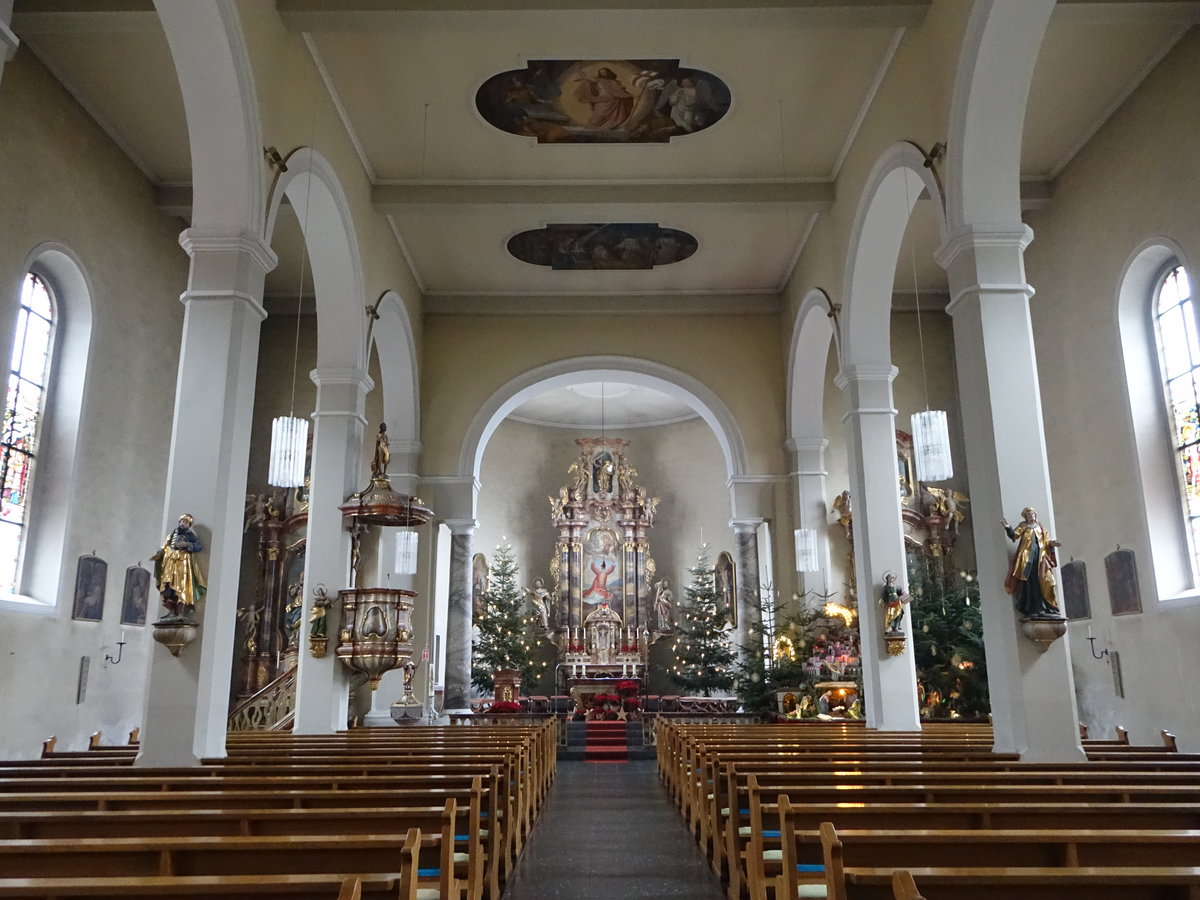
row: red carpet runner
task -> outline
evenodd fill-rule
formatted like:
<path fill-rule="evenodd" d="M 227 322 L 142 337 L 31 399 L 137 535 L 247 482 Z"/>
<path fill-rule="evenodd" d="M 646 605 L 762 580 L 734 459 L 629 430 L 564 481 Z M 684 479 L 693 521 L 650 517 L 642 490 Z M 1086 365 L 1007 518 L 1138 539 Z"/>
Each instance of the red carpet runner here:
<path fill-rule="evenodd" d="M 628 762 L 626 728 L 626 723 L 622 721 L 586 722 L 585 762 Z"/>

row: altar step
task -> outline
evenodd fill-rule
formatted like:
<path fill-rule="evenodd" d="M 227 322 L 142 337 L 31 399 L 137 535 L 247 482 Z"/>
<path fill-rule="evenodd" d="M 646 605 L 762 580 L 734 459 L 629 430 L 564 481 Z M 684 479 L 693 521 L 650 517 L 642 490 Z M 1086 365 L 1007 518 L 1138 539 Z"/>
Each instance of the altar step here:
<path fill-rule="evenodd" d="M 572 721 L 567 723 L 567 747 L 560 747 L 558 758 L 562 760 L 573 760 L 597 762 L 623 762 L 629 759 L 655 759 L 654 748 L 643 747 L 642 722 L 592 722 Z"/>

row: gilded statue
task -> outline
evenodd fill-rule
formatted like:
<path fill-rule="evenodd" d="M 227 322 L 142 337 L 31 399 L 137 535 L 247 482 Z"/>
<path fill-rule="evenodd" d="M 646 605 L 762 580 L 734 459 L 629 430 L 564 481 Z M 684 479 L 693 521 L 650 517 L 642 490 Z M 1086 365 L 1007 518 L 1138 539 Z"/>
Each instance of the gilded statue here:
<path fill-rule="evenodd" d="M 884 631 L 893 633 L 901 631 L 905 610 L 905 606 L 911 602 L 911 595 L 901 587 L 896 584 L 896 574 L 889 570 L 884 575 L 884 585 L 881 600 L 884 606 Z"/>
<path fill-rule="evenodd" d="M 837 521 L 845 530 L 847 537 L 851 536 L 852 517 L 851 496 L 849 490 L 845 490 L 835 497 L 832 508 L 838 515 Z"/>
<path fill-rule="evenodd" d="M 371 464 L 371 472 L 373 480 L 381 479 L 386 481 L 388 468 L 390 461 L 390 445 L 386 429 L 386 423 L 381 423 L 376 440 L 375 448 Z"/>
<path fill-rule="evenodd" d="M 319 584 L 313 591 L 314 601 L 309 618 L 309 637 L 324 640 L 327 636 L 327 617 L 330 601 L 324 586 Z"/>
<path fill-rule="evenodd" d="M 155 579 L 162 601 L 168 612 L 166 618 L 187 618 L 193 613 L 197 603 L 202 602 L 206 592 L 206 583 L 194 556 L 205 548 L 191 529 L 195 517 L 186 513 L 179 518 L 177 527 L 172 530 L 157 553 L 151 558 L 155 563 Z"/>
<path fill-rule="evenodd" d="M 1061 545 L 1059 541 L 1053 540 L 1038 518 L 1037 511 L 1030 506 L 1021 511 L 1023 521 L 1014 528 L 1003 518 L 1002 524 L 1010 540 L 1016 542 L 1017 549 L 1005 583 L 1005 589 L 1013 598 L 1017 610 L 1025 616 L 1032 618 L 1061 618 L 1053 571 L 1058 565 L 1056 549 Z"/>

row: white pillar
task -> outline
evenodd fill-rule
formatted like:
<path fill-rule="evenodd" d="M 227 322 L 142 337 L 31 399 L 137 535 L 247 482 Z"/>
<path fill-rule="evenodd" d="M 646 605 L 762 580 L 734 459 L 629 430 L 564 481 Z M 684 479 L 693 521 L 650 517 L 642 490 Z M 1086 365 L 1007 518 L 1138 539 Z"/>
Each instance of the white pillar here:
<path fill-rule="evenodd" d="M 1011 555 L 1001 518 L 1016 522 L 1023 507 L 1035 506 L 1042 522 L 1056 538 L 1044 436 L 1039 384 L 1028 300 L 1034 291 L 1025 281 L 1022 252 L 1033 236 L 1028 227 L 1018 223 L 1009 227 L 966 227 L 949 238 L 936 257 L 949 274 L 959 389 L 974 517 L 989 688 L 997 752 L 1017 752 L 1030 761 L 1072 761 L 1084 758 L 1077 727 L 1077 712 L 1067 636 L 1059 639 L 1044 654 L 1019 632 L 1019 616 L 1003 586 Z"/>
<path fill-rule="evenodd" d="M 890 365 L 871 366 L 855 365 L 842 370 L 835 381 L 847 399 L 846 426 L 853 507 L 853 529 L 866 720 L 867 727 L 890 731 L 920 731 L 910 616 L 905 616 L 904 629 L 908 638 L 904 654 L 889 657 L 883 639 L 883 615 L 878 603 L 885 571 L 894 570 L 902 583 L 907 581 L 896 463 L 895 420 L 891 385 L 898 370 Z"/>
<path fill-rule="evenodd" d="M 162 532 L 165 536 L 184 512 L 194 515 L 196 533 L 206 547 L 199 560 L 208 582 L 207 597 L 194 614 L 201 625 L 199 637 L 176 658 L 162 645 L 154 644 L 147 672 L 146 702 L 137 766 L 194 766 L 204 757 L 224 757 L 242 542 L 242 532 L 250 436 L 261 320 L 266 317 L 261 302 L 264 276 L 276 263 L 276 257 L 261 240 L 245 234 L 202 234 L 191 228 L 179 240 L 192 259 L 188 287 L 182 298 L 185 308 Z"/>
<path fill-rule="evenodd" d="M 374 384 L 365 371 L 355 368 L 318 368 L 310 374 L 317 388 L 311 468 L 306 550 L 304 616 L 306 622 L 312 606 L 314 586 L 324 584 L 335 608 L 330 612 L 330 637 L 333 648 L 340 642 L 331 623 L 341 623 L 341 610 L 336 593 L 349 585 L 350 537 L 339 507 L 350 494 L 366 486 L 364 434 L 365 419 L 365 396 Z M 319 660 L 301 652 L 297 677 L 297 701 L 294 732 L 300 734 L 324 734 L 346 729 L 348 701 L 346 668 L 332 651 Z"/>
<path fill-rule="evenodd" d="M 793 480 L 796 508 L 795 528 L 809 528 L 816 531 L 819 572 L 799 573 L 805 592 L 814 590 L 823 594 L 828 592 L 828 575 L 831 564 L 828 521 L 829 511 L 826 500 L 827 476 L 825 457 L 828 441 L 823 438 L 794 438 L 789 441 L 789 448 L 794 458 Z M 793 544 L 792 563 L 794 568 L 796 562 Z"/>
<path fill-rule="evenodd" d="M 452 532 L 445 668 L 444 709 L 448 712 L 468 710 L 471 693 L 472 618 L 471 575 L 473 552 L 473 536 L 478 523 L 473 519 L 445 521 Z"/>

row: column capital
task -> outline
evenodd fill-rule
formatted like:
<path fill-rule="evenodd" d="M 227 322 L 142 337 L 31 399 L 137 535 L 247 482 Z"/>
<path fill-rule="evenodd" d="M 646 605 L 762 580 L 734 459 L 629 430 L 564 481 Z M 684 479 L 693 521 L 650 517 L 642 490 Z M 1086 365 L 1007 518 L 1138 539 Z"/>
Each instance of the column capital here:
<path fill-rule="evenodd" d="M 420 479 L 417 491 L 443 522 L 475 522 L 476 507 L 480 483 L 472 476 L 427 476 Z"/>
<path fill-rule="evenodd" d="M 851 385 L 873 382 L 886 382 L 889 386 L 898 374 L 898 368 L 890 364 L 852 364 L 841 368 L 835 377 L 835 386 L 844 391 Z"/>
<path fill-rule="evenodd" d="M 194 303 L 215 303 L 236 301 L 244 305 L 251 314 L 257 317 L 260 322 L 266 318 L 267 314 L 258 297 L 250 293 L 240 291 L 222 290 L 201 290 L 189 289 L 180 295 L 180 302 L 187 306 Z"/>
<path fill-rule="evenodd" d="M 351 367 L 319 367 L 310 371 L 310 378 L 318 388 L 329 386 L 345 386 L 356 387 L 364 394 L 370 391 L 374 386 L 374 382 L 365 369 Z"/>
<path fill-rule="evenodd" d="M 194 228 L 188 228 L 181 233 L 178 240 L 181 246 L 195 262 L 199 256 L 207 254 L 235 255 L 244 255 L 257 264 L 264 275 L 278 266 L 278 257 L 268 244 L 258 235 L 243 231 L 230 233 Z"/>
<path fill-rule="evenodd" d="M 449 528 L 453 536 L 473 536 L 479 525 L 478 521 L 474 519 L 442 519 L 443 523 Z"/>
<path fill-rule="evenodd" d="M 1033 241 L 1033 231 L 1028 225 L 1019 222 L 1010 224 L 970 224 L 962 226 L 949 234 L 943 243 L 934 253 L 934 260 L 946 270 L 951 269 L 965 252 L 983 249 L 1014 249 L 1021 252 Z"/>
<path fill-rule="evenodd" d="M 729 519 L 729 527 L 733 530 L 735 534 L 754 534 L 757 530 L 767 519 L 755 517 L 751 518 Z"/>
<path fill-rule="evenodd" d="M 792 454 L 793 466 L 792 477 L 803 475 L 826 475 L 825 454 L 829 441 L 823 438 L 790 438 L 786 443 L 786 448 Z"/>

